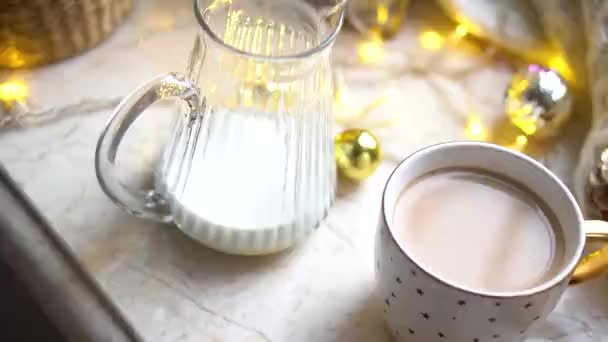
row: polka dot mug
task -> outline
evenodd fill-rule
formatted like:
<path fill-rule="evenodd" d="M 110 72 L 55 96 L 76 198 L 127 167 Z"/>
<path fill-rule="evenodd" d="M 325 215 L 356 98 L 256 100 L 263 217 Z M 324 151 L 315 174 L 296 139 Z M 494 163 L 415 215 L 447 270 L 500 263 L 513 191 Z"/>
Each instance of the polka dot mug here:
<path fill-rule="evenodd" d="M 455 142 L 431 146 L 415 153 L 406 159 L 398 166 L 389 179 L 383 195 L 381 216 L 376 241 L 376 274 L 379 294 L 383 302 L 385 319 L 392 334 L 398 342 L 422 341 L 426 342 L 439 341 L 461 342 L 520 341 L 534 323 L 545 318 L 555 307 L 560 297 L 570 284 L 580 282 L 596 276 L 608 268 L 608 247 L 580 261 L 585 244 L 591 241 L 606 241 L 608 237 L 608 223 L 597 221 L 584 221 L 581 211 L 570 192 L 557 177 L 536 161 L 524 155 L 495 145 L 473 142 Z M 563 234 L 565 261 L 559 272 L 533 287 L 519 291 L 503 292 L 474 289 L 459 285 L 449 279 L 443 279 L 432 269 L 424 267 L 424 260 L 412 255 L 394 235 L 392 220 L 396 203 L 404 187 L 423 175 L 446 168 L 470 169 L 483 170 L 512 180 L 533 191 L 556 216 Z M 445 254 L 448 259 L 450 251 L 437 251 Z"/>

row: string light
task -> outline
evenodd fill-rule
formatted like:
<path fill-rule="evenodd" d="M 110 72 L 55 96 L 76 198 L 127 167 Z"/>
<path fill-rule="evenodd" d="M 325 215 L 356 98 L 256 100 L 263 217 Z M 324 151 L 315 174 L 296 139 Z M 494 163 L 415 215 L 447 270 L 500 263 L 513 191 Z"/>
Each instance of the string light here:
<path fill-rule="evenodd" d="M 516 139 L 516 145 L 521 146 L 525 146 L 528 142 L 528 138 L 524 135 L 518 135 Z"/>
<path fill-rule="evenodd" d="M 467 124 L 465 130 L 465 137 L 470 140 L 480 141 L 484 141 L 488 138 L 488 133 L 481 120 L 478 115 L 473 114 L 469 116 Z"/>
<path fill-rule="evenodd" d="M 20 81 L 8 81 L 0 84 L 0 100 L 7 103 L 14 101 L 21 100 L 27 97 L 28 92 L 28 88 L 26 84 Z"/>
<path fill-rule="evenodd" d="M 364 63 L 368 64 L 371 63 L 375 63 L 383 59 L 384 55 L 384 51 L 382 41 L 378 40 L 367 40 L 369 41 L 364 41 L 359 45 L 358 52 L 359 59 Z"/>
<path fill-rule="evenodd" d="M 376 14 L 377 18 L 376 18 L 378 23 L 382 25 L 386 23 L 388 21 L 389 15 L 389 11 L 387 6 L 383 4 L 382 4 L 377 7 L 377 12 Z"/>
<path fill-rule="evenodd" d="M 458 24 L 450 33 L 443 35 L 433 30 L 424 30 L 418 36 L 419 45 L 426 50 L 431 51 L 437 56 L 449 46 L 456 46 L 471 33 L 469 26 L 464 24 Z M 510 141 L 503 141 L 500 145 L 519 151 L 524 151 L 530 142 L 528 137 L 534 134 L 538 128 L 534 123 L 530 122 L 529 118 L 533 108 L 520 103 L 517 113 L 507 111 L 511 116 L 512 122 L 524 132 L 512 137 Z M 385 120 L 367 122 L 366 118 L 383 104 L 394 97 L 397 92 L 395 88 L 390 88 L 385 93 L 379 96 L 357 113 L 353 113 L 351 108 L 348 115 L 337 121 L 341 124 L 351 125 L 354 120 L 367 123 L 364 125 L 370 129 L 383 128 L 395 124 L 397 117 L 391 117 Z M 480 116 L 471 111 L 467 117 L 464 132 L 464 137 L 469 140 L 478 141 L 494 141 L 495 137 L 494 127 L 489 127 L 484 124 Z M 359 59 L 365 63 L 372 63 L 380 61 L 384 56 L 384 49 L 382 40 L 369 40 L 361 43 L 358 48 Z M 571 75 L 571 70 L 562 55 L 557 55 L 550 61 L 549 66 L 566 75 Z M 344 103 L 351 103 L 352 97 L 345 89 L 339 89 L 336 93 L 336 102 L 343 108 Z M 528 88 L 527 80 L 523 80 L 511 89 L 509 95 L 513 95 Z M 385 19 L 384 9 L 378 7 L 377 18 L 379 22 Z"/>
<path fill-rule="evenodd" d="M 374 39 L 361 42 L 358 48 L 358 55 L 361 62 L 368 64 L 378 62 L 383 59 L 385 53 L 382 40 L 380 39 Z M 438 51 L 446 45 L 446 38 L 437 32 L 430 30 L 422 32 L 419 36 L 419 41 L 421 46 L 425 49 L 431 51 Z M 450 41 L 457 44 L 459 40 L 465 37 L 470 33 L 466 26 L 461 24 L 457 26 L 449 37 Z M 387 8 L 384 6 L 377 7 L 377 19 L 380 23 L 385 22 L 388 18 L 389 13 Z"/>
<path fill-rule="evenodd" d="M 443 47 L 445 38 L 438 33 L 434 31 L 424 31 L 419 37 L 419 41 L 422 47 L 428 50 L 433 51 L 438 50 Z"/>
<path fill-rule="evenodd" d="M 468 35 L 469 30 L 468 29 L 465 25 L 461 24 L 457 26 L 455 30 L 455 33 L 458 37 L 463 38 Z"/>
<path fill-rule="evenodd" d="M 524 135 L 518 135 L 512 144 L 508 144 L 504 147 L 506 147 L 510 149 L 515 150 L 520 152 L 524 150 L 528 144 L 528 138 Z"/>
<path fill-rule="evenodd" d="M 357 113 L 352 114 L 352 108 L 348 108 L 347 104 L 351 103 L 352 99 L 345 87 L 337 87 L 335 94 L 336 106 L 339 112 L 348 112 L 348 115 L 337 115 L 337 122 L 343 124 L 347 124 L 353 120 L 364 120 L 368 115 L 394 96 L 397 91 L 393 88 L 389 89 L 385 94 L 379 96 Z M 425 49 L 437 53 L 448 45 L 456 45 L 464 38 L 468 36 L 469 32 L 468 26 L 461 24 L 456 26 L 449 35 L 444 36 L 437 32 L 432 30 L 428 30 L 421 32 L 418 38 L 420 45 Z M 358 47 L 358 55 L 361 62 L 366 63 L 374 63 L 383 59 L 385 53 L 382 39 L 373 39 L 371 40 L 362 41 Z M 487 140 L 489 134 L 478 116 L 472 115 L 469 119 L 465 132 L 465 136 L 472 140 Z M 387 120 L 367 124 L 377 127 L 384 127 L 395 123 L 396 118 L 390 118 Z M 377 10 L 377 20 L 382 21 L 386 13 L 384 8 L 380 7 Z"/>
<path fill-rule="evenodd" d="M 445 39 L 442 35 L 435 31 L 428 30 L 421 33 L 419 37 L 419 41 L 422 47 L 426 49 L 431 51 L 435 51 L 440 49 L 445 46 Z M 468 28 L 464 25 L 460 23 L 448 37 L 451 43 L 458 43 L 459 40 L 466 37 L 469 32 Z"/>
<path fill-rule="evenodd" d="M 364 119 L 370 114 L 388 101 L 395 97 L 398 93 L 396 89 L 391 87 L 382 95 L 376 98 L 371 102 L 363 107 L 362 110 L 355 116 L 359 119 Z"/>
<path fill-rule="evenodd" d="M 355 120 L 361 121 L 366 119 L 366 117 L 385 103 L 390 100 L 395 98 L 398 94 L 398 90 L 391 86 L 384 94 L 378 97 L 358 110 L 352 105 L 353 101 L 352 94 L 344 84 L 338 81 L 336 87 L 334 95 L 335 97 L 335 106 L 336 110 L 335 117 L 335 121 L 339 124 L 349 126 Z M 391 116 L 390 118 L 378 121 L 372 121 L 368 123 L 369 128 L 384 128 L 389 127 L 395 124 L 397 117 Z"/>

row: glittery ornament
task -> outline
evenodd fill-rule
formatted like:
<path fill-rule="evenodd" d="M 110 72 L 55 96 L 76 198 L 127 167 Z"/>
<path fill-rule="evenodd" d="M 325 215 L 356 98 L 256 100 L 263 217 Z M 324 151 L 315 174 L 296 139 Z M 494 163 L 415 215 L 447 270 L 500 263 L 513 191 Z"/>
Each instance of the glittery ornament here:
<path fill-rule="evenodd" d="M 511 122 L 527 135 L 542 138 L 556 136 L 563 124 L 570 118 L 572 104 L 572 98 L 566 82 L 556 71 L 536 65 L 530 65 L 515 74 L 506 92 L 504 103 L 506 112 Z"/>
<path fill-rule="evenodd" d="M 337 167 L 340 175 L 352 181 L 362 181 L 371 175 L 377 168 L 381 162 L 383 153 L 380 145 L 376 137 L 371 133 L 364 129 L 349 129 L 337 135 L 335 139 L 335 147 Z"/>

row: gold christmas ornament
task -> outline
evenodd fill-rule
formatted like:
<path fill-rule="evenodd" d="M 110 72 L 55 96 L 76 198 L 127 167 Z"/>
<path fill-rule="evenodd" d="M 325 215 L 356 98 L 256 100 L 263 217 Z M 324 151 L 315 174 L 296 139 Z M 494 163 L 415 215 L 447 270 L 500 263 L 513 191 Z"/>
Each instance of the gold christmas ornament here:
<path fill-rule="evenodd" d="M 572 97 L 566 81 L 554 70 L 536 65 L 529 65 L 514 75 L 506 92 L 504 102 L 505 110 L 511 122 L 529 136 L 541 138 L 555 137 L 564 123 L 569 119 L 572 107 Z"/>
<path fill-rule="evenodd" d="M 376 137 L 370 132 L 364 129 L 349 129 L 337 135 L 335 139 L 335 150 L 337 166 L 338 171 L 341 176 L 352 181 L 361 181 L 373 174 L 378 167 L 382 159 L 383 153 L 380 145 Z"/>

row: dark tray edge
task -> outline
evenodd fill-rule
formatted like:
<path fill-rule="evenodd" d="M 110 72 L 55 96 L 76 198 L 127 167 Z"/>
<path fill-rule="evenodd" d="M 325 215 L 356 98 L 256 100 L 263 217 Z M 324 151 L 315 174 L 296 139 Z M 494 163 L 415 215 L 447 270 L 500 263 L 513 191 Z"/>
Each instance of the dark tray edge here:
<path fill-rule="evenodd" d="M 66 243 L 54 230 L 10 177 L 6 169 L 0 165 L 0 259 L 4 260 L 15 272 L 42 310 L 69 341 L 139 342 L 143 340 L 137 332 L 90 274 L 84 269 Z"/>

